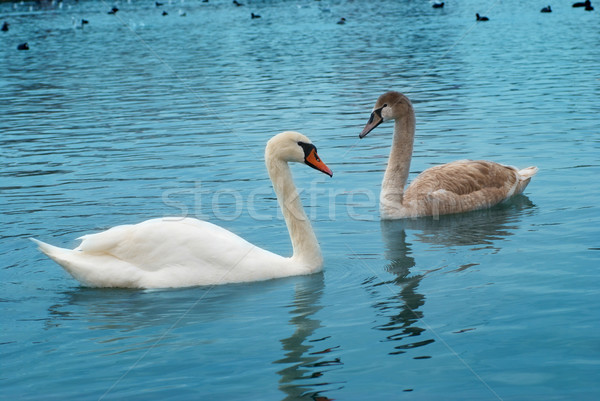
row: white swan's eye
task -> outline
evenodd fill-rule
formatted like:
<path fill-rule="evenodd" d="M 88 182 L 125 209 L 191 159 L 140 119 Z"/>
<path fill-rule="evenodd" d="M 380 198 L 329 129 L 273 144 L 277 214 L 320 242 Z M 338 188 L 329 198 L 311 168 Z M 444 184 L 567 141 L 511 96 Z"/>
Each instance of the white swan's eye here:
<path fill-rule="evenodd" d="M 302 148 L 304 152 L 305 158 L 310 154 L 312 150 L 314 150 L 316 154 L 316 148 L 313 144 L 309 144 L 304 142 L 299 141 L 298 144 Z"/>

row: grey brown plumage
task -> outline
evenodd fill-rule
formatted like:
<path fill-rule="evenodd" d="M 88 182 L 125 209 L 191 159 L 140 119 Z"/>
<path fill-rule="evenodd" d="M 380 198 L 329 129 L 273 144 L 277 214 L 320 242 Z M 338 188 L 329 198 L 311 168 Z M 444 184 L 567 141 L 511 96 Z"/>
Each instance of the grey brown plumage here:
<path fill-rule="evenodd" d="M 393 219 L 458 213 L 491 207 L 512 196 L 523 192 L 532 177 L 537 171 L 536 166 L 521 170 L 490 161 L 480 160 L 461 160 L 427 169 L 423 172 L 404 190 L 408 176 L 414 140 L 415 124 L 414 110 L 410 101 L 407 97 L 397 92 L 387 92 L 378 99 L 370 118 L 360 136 L 363 137 L 385 120 L 395 120 L 393 144 L 382 184 L 380 199 L 381 216 L 385 219 Z"/>

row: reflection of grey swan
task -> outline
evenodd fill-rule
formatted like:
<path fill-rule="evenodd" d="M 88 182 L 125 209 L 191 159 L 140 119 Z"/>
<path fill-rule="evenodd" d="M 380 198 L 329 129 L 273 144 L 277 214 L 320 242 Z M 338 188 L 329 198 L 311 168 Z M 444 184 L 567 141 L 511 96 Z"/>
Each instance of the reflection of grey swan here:
<path fill-rule="evenodd" d="M 383 121 L 395 120 L 393 141 L 387 167 L 383 179 L 380 197 L 380 210 L 382 219 L 396 219 L 457 213 L 491 207 L 515 195 L 522 193 L 537 170 L 536 166 L 521 170 L 489 161 L 462 160 L 430 168 L 423 172 L 404 190 L 409 172 L 415 132 L 415 117 L 413 107 L 409 99 L 401 93 L 391 91 L 381 95 L 378 99 L 368 122 L 359 137 L 363 138 Z"/>
<path fill-rule="evenodd" d="M 417 219 L 387 220 L 382 221 L 382 230 L 385 234 L 396 233 L 403 229 L 413 231 L 414 238 L 422 243 L 446 247 L 469 246 L 474 246 L 479 250 L 483 244 L 487 249 L 498 251 L 501 247 L 497 241 L 507 238 L 513 235 L 523 215 L 531 213 L 534 209 L 534 205 L 529 198 L 524 195 L 514 196 L 510 201 L 492 209 L 484 209 L 461 214 L 454 214 L 435 217 L 426 217 Z M 386 245 L 394 239 L 386 239 Z"/>
<path fill-rule="evenodd" d="M 255 246 L 233 233 L 211 223 L 191 218 L 149 220 L 136 225 L 122 225 L 97 234 L 83 236 L 81 244 L 73 250 L 60 248 L 35 240 L 41 251 L 63 267 L 74 277 L 86 285 L 97 287 L 120 287 L 143 288 L 179 287 L 253 281 L 312 273 L 321 270 L 323 263 L 319 245 L 310 223 L 302 207 L 291 173 L 288 162 L 304 163 L 331 176 L 331 170 L 319 159 L 315 147 L 308 138 L 298 132 L 284 132 L 273 137 L 267 144 L 265 153 L 266 165 L 287 225 L 293 247 L 293 257 L 283 257 Z"/>
<path fill-rule="evenodd" d="M 401 354 L 413 349 L 423 355 L 424 349 L 415 349 L 434 342 L 435 333 L 426 331 L 426 325 L 420 320 L 424 318 L 423 307 L 427 297 L 419 291 L 419 285 L 424 278 L 433 271 L 423 272 L 423 265 L 416 262 L 414 248 L 418 243 L 428 246 L 429 251 L 439 247 L 446 252 L 448 248 L 464 246 L 471 247 L 468 262 L 452 267 L 457 272 L 478 265 L 478 255 L 498 252 L 506 238 L 514 234 L 523 215 L 531 212 L 533 206 L 527 197 L 521 195 L 498 208 L 475 211 L 469 213 L 414 219 L 392 220 L 382 220 L 380 225 L 385 248 L 385 257 L 389 262 L 384 269 L 394 276 L 383 281 L 374 279 L 369 281 L 367 288 L 376 297 L 375 308 L 379 309 L 379 314 L 389 319 L 375 328 L 385 332 L 386 340 L 395 342 L 391 354 Z M 457 330 L 466 328 L 457 326 Z"/>
<path fill-rule="evenodd" d="M 424 335 L 425 330 L 419 322 L 424 316 L 421 308 L 424 304 L 426 297 L 417 290 L 424 275 L 411 272 L 416 263 L 412 255 L 411 244 L 406 241 L 406 234 L 402 225 L 403 221 L 384 221 L 380 225 L 386 249 L 385 256 L 390 263 L 384 268 L 395 277 L 390 280 L 381 282 L 377 281 L 369 282 L 368 289 L 377 297 L 376 308 L 380 310 L 380 315 L 388 317 L 388 321 L 375 327 L 385 333 L 386 340 L 395 342 L 391 355 L 405 354 L 408 350 L 424 346 L 434 342 L 434 339 Z"/>

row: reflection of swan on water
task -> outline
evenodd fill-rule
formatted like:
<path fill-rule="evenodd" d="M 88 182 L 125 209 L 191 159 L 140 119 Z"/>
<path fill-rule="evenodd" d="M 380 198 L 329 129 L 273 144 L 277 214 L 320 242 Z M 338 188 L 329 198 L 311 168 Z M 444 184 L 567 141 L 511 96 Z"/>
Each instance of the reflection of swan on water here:
<path fill-rule="evenodd" d="M 426 217 L 415 219 L 405 219 L 398 222 L 398 226 L 408 230 L 414 230 L 415 236 L 420 242 L 447 247 L 477 245 L 489 246 L 498 249 L 493 242 L 513 235 L 513 231 L 518 227 L 518 223 L 524 213 L 533 208 L 533 204 L 526 195 L 518 195 L 506 202 L 489 209 L 479 210 L 461 214 L 446 215 L 435 217 Z"/>
<path fill-rule="evenodd" d="M 249 371 L 244 375 L 262 375 L 270 360 L 278 371 L 280 382 L 270 388 L 271 393 L 282 392 L 280 399 L 295 400 L 302 395 L 308 398 L 327 400 L 324 394 L 339 388 L 344 384 L 326 382 L 329 371 L 340 368 L 342 364 L 337 345 L 326 332 L 316 314 L 322 309 L 321 299 L 324 286 L 323 273 L 248 284 L 166 290 L 100 289 L 77 287 L 59 294 L 59 300 L 49 307 L 45 324 L 50 348 L 76 350 L 74 363 L 68 368 L 76 372 L 93 361 L 94 369 L 116 377 L 126 376 L 149 393 L 162 390 L 165 381 L 177 386 L 180 382 L 187 388 L 194 385 L 207 394 L 197 394 L 200 399 L 210 398 L 211 392 L 223 388 L 223 381 L 214 384 L 213 371 Z M 264 347 L 265 338 L 280 339 L 281 349 L 271 361 Z M 159 367 L 165 368 L 160 381 L 138 383 L 136 379 L 148 369 L 154 374 Z M 65 345 L 63 333 L 65 325 L 72 337 L 78 340 Z M 271 317 L 264 308 L 265 304 L 275 305 L 278 311 Z M 249 355 L 260 367 L 257 372 L 252 370 L 252 362 L 241 355 Z M 273 337 L 267 327 L 280 327 L 279 337 Z M 235 387 L 238 381 L 237 375 L 225 378 Z M 246 393 L 238 395 L 238 399 L 248 398 Z M 127 374 L 134 368 L 138 371 L 136 375 Z M 133 363 L 141 358 L 145 359 L 143 364 Z M 255 387 L 257 395 L 261 390 Z"/>
<path fill-rule="evenodd" d="M 100 233 L 83 236 L 81 244 L 73 250 L 60 248 L 35 240 L 42 252 L 59 264 L 80 282 L 93 287 L 152 288 L 180 287 L 266 280 L 276 278 L 314 273 L 321 270 L 323 262 L 319 245 L 310 222 L 305 213 L 292 178 L 288 162 L 303 163 L 331 176 L 332 172 L 322 161 L 317 154 L 316 148 L 305 135 L 295 132 L 283 132 L 268 140 L 265 152 L 266 165 L 287 225 L 293 248 L 293 257 L 284 257 L 253 245 L 230 231 L 205 221 L 190 218 L 154 219 L 134 225 L 121 225 Z"/>
<path fill-rule="evenodd" d="M 393 279 L 385 281 L 380 281 L 375 278 L 366 283 L 369 291 L 378 298 L 375 306 L 381 314 L 387 316 L 389 321 L 374 327 L 386 333 L 386 341 L 401 341 L 402 344 L 394 346 L 394 350 L 389 354 L 405 354 L 407 350 L 423 346 L 432 343 L 435 339 L 419 337 L 426 330 L 417 324 L 424 314 L 418 309 L 425 304 L 425 296 L 417 291 L 420 282 L 425 275 L 419 274 L 411 275 L 411 270 L 415 265 L 415 260 L 412 255 L 411 244 L 406 241 L 406 234 L 403 229 L 397 230 L 398 226 L 393 224 L 400 221 L 381 221 L 381 227 L 386 246 L 386 257 L 390 262 L 384 269 L 394 275 Z"/>
<path fill-rule="evenodd" d="M 220 349 L 216 346 L 225 334 L 217 328 L 230 326 L 235 321 L 237 329 L 227 335 L 230 341 L 238 341 L 235 346 L 254 346 L 255 357 L 261 358 L 260 340 L 264 335 L 259 328 L 250 329 L 250 335 L 244 325 L 247 320 L 240 318 L 245 308 L 254 309 L 254 304 L 249 305 L 248 300 L 278 297 L 283 287 L 288 295 L 290 288 L 294 287 L 293 298 L 284 304 L 289 313 L 288 323 L 283 313 L 275 315 L 286 328 L 285 333 L 290 335 L 280 340 L 283 358 L 271 362 L 281 368 L 277 373 L 280 377 L 278 388 L 285 395 L 282 399 L 291 401 L 306 397 L 327 401 L 326 393 L 340 388 L 344 384 L 327 382 L 327 372 L 340 367 L 343 363 L 336 351 L 339 347 L 327 333 L 320 333 L 323 328 L 320 320 L 315 316 L 324 306 L 320 303 L 324 287 L 324 277 L 321 272 L 312 275 L 291 277 L 276 281 L 267 281 L 249 284 L 169 290 L 154 290 L 136 291 L 121 289 L 98 289 L 81 287 L 65 292 L 62 300 L 49 308 L 48 331 L 68 323 L 72 327 L 80 326 L 83 333 L 93 333 L 98 343 L 94 350 L 107 354 L 121 354 L 148 350 L 158 346 L 174 352 L 183 344 L 189 344 L 196 351 L 187 351 L 187 358 L 200 365 L 210 363 L 218 365 L 222 360 L 209 356 Z M 224 363 L 229 363 L 230 358 L 237 359 L 235 355 L 223 355 Z M 240 367 L 247 366 L 243 361 L 238 361 Z M 193 364 L 188 364 L 188 369 L 195 369 Z M 156 358 L 155 354 L 147 358 Z"/>
<path fill-rule="evenodd" d="M 360 135 L 361 139 L 385 120 L 395 120 L 393 140 L 387 167 L 383 179 L 380 197 L 380 213 L 382 219 L 399 219 L 424 216 L 435 216 L 488 208 L 523 192 L 532 177 L 537 171 L 537 167 L 529 167 L 521 170 L 489 161 L 481 160 L 461 160 L 432 167 L 424 171 L 405 189 L 411 162 L 415 131 L 415 116 L 413 107 L 409 99 L 401 93 L 392 91 L 379 96 L 368 122 Z"/>
<path fill-rule="evenodd" d="M 499 243 L 518 229 L 520 218 L 534 208 L 528 197 L 522 195 L 513 198 L 508 202 L 487 210 L 475 211 L 463 214 L 440 216 L 436 219 L 431 217 L 397 220 L 382 220 L 380 224 L 386 251 L 385 256 L 389 263 L 385 268 L 387 272 L 392 274 L 394 278 L 383 281 L 374 277 L 366 283 L 367 288 L 377 300 L 374 305 L 381 316 L 386 316 L 388 321 L 375 327 L 385 332 L 387 341 L 401 341 L 390 354 L 402 354 L 408 351 L 434 342 L 433 333 L 426 336 L 426 329 L 420 322 L 424 315 L 421 309 L 425 303 L 426 296 L 418 292 L 419 283 L 430 272 L 422 268 L 412 272 L 417 265 L 413 251 L 415 241 L 424 244 L 447 247 L 486 245 L 482 248 L 491 248 L 496 251 L 502 247 Z M 468 264 L 459 267 L 456 271 L 460 271 L 472 265 Z M 409 235 L 414 239 L 412 244 L 408 239 Z"/>
<path fill-rule="evenodd" d="M 264 294 L 279 289 L 282 283 L 274 281 L 265 281 L 260 283 L 244 284 L 237 284 L 229 286 L 206 287 L 172 290 L 151 290 L 101 289 L 80 287 L 64 292 L 62 300 L 49 308 L 47 327 L 61 326 L 67 320 L 79 320 L 85 322 L 85 330 L 106 330 L 106 333 L 112 332 L 118 337 L 124 332 L 133 332 L 151 328 L 161 327 L 168 328 L 179 318 L 186 316 L 180 321 L 183 325 L 189 320 L 195 324 L 212 323 L 229 318 L 231 314 L 231 309 L 241 308 L 254 294 Z"/>
<path fill-rule="evenodd" d="M 80 331 L 87 339 L 92 332 L 98 345 L 92 348 L 95 353 L 120 354 L 150 349 L 156 346 L 167 347 L 175 352 L 183 344 L 192 345 L 195 351 L 188 354 L 201 364 L 208 360 L 217 364 L 221 361 L 210 356 L 224 334 L 218 327 L 238 327 L 229 334 L 229 341 L 238 341 L 237 347 L 246 346 L 248 341 L 258 344 L 255 340 L 264 336 L 259 327 L 250 330 L 245 326 L 248 315 L 245 310 L 257 316 L 261 315 L 256 309 L 255 301 L 279 299 L 281 293 L 290 294 L 290 288 L 294 288 L 293 297 L 282 310 L 289 310 L 290 316 L 287 327 L 293 330 L 292 334 L 280 340 L 285 357 L 272 363 L 282 366 L 279 389 L 293 399 L 294 394 L 310 392 L 322 392 L 331 388 L 324 381 L 328 370 L 334 369 L 343 364 L 338 357 L 331 356 L 338 347 L 327 334 L 317 333 L 322 327 L 320 320 L 313 316 L 323 308 L 320 302 L 324 285 L 322 272 L 313 275 L 285 278 L 281 280 L 223 286 L 168 290 L 155 290 L 101 289 L 78 287 L 63 293 L 59 302 L 49 307 L 45 328 L 51 330 L 66 325 Z M 286 326 L 285 314 L 277 314 L 276 319 L 282 318 L 280 324 Z M 236 357 L 224 355 L 225 362 Z M 261 354 L 257 344 L 254 352 Z"/>
<path fill-rule="evenodd" d="M 336 389 L 331 387 L 335 383 L 328 383 L 324 381 L 326 372 L 343 364 L 339 357 L 327 357 L 339 346 L 331 346 L 329 342 L 330 336 L 313 339 L 309 339 L 321 327 L 321 321 L 312 317 L 323 307 L 319 304 L 324 286 L 322 273 L 311 276 L 302 277 L 302 282 L 296 285 L 294 300 L 292 304 L 290 326 L 297 328 L 291 336 L 280 340 L 285 352 L 285 358 L 273 362 L 277 364 L 284 364 L 289 366 L 277 372 L 281 376 L 279 389 L 287 395 L 285 399 L 290 401 L 309 396 L 313 399 L 330 400 L 321 393 Z M 335 384 L 338 389 L 340 384 Z"/>

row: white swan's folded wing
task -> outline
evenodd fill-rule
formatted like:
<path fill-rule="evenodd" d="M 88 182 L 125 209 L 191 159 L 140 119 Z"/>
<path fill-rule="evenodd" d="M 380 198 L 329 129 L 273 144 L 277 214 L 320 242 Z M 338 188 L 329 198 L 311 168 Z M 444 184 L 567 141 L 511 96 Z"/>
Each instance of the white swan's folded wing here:
<path fill-rule="evenodd" d="M 219 284 L 226 281 L 230 282 L 251 281 L 276 277 L 282 273 L 281 266 L 290 260 L 253 245 L 235 234 L 211 223 L 194 219 L 153 219 L 134 225 L 124 225 L 115 227 L 100 233 L 83 236 L 81 245 L 73 250 L 57 247 L 34 240 L 45 254 L 62 266 L 74 277 L 87 285 L 99 287 L 122 287 L 145 288 L 172 287 Z"/>
<path fill-rule="evenodd" d="M 209 266 L 214 269 L 216 263 L 227 266 L 238 261 L 240 257 L 249 252 L 254 246 L 242 238 L 227 230 L 211 223 L 190 218 L 179 219 L 171 218 L 149 220 L 135 225 L 124 225 L 115 227 L 103 232 L 82 237 L 82 243 L 76 250 L 90 254 L 109 255 L 132 264 L 143 270 L 150 271 L 156 271 L 171 266 L 184 266 L 198 268 Z"/>

